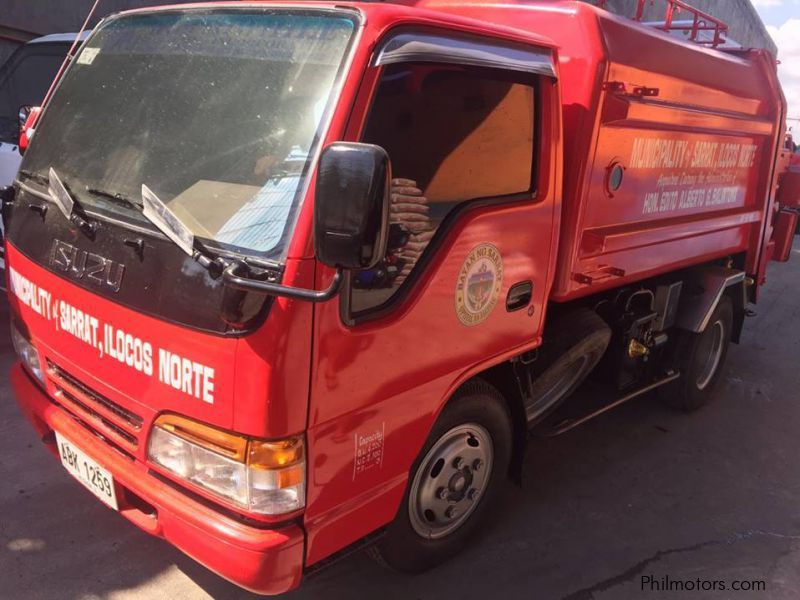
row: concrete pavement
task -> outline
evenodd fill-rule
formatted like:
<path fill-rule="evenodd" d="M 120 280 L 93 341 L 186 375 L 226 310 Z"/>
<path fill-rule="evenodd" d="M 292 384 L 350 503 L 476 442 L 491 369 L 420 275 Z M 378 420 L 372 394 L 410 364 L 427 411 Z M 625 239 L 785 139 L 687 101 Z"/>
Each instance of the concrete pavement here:
<path fill-rule="evenodd" d="M 509 483 L 487 531 L 455 560 L 427 574 L 411 577 L 389 572 L 358 552 L 309 579 L 290 598 L 464 599 L 488 597 L 580 600 L 630 598 L 797 598 L 800 583 L 800 246 L 787 265 L 772 265 L 757 316 L 747 321 L 742 345 L 731 347 L 726 374 L 711 405 L 694 415 L 680 415 L 663 408 L 654 397 L 643 398 L 564 436 L 530 445 L 521 489 Z M 246 598 L 250 595 L 218 578 L 164 542 L 148 536 L 93 498 L 46 452 L 19 413 L 3 377 L 0 392 L 0 597 L 19 599 L 60 598 Z M 659 592 L 641 588 L 643 576 L 653 581 L 739 581 L 764 580 L 766 592 Z M 0 368 L 5 374 L 13 359 L 4 314 L 0 334 Z"/>

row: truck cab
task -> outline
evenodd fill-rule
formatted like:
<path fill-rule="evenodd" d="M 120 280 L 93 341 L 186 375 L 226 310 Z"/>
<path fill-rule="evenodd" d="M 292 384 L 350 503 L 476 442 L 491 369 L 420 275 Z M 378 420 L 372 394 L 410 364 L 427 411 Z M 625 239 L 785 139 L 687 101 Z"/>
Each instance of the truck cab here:
<path fill-rule="evenodd" d="M 602 312 L 625 284 L 629 307 L 647 304 L 643 341 L 623 338 L 628 362 L 655 357 L 666 338 L 649 324 L 673 325 L 682 270 L 698 262 L 715 271 L 694 332 L 710 348 L 704 386 L 717 378 L 732 327 L 743 319 L 745 254 L 758 264 L 769 206 L 756 203 L 755 185 L 769 188 L 770 145 L 782 135 L 769 102 L 746 101 L 740 117 L 732 92 L 704 96 L 727 106 L 723 123 L 760 119 L 748 130 L 762 150 L 725 180 L 741 184 L 710 232 L 702 228 L 707 215 L 658 215 L 635 237 L 602 221 L 614 215 L 594 207 L 595 222 L 629 270 L 606 264 L 595 235 L 578 277 L 563 268 L 581 233 L 572 229 L 583 202 L 605 200 L 622 185 L 622 171 L 589 164 L 583 156 L 595 147 L 602 76 L 586 83 L 590 108 L 564 102 L 561 68 L 579 73 L 583 61 L 560 61 L 562 48 L 536 32 L 538 19 L 561 19 L 568 31 L 590 31 L 575 42 L 582 49 L 601 39 L 599 20 L 624 30 L 621 19 L 576 2 L 487 6 L 468 3 L 220 3 L 132 11 L 106 19 L 83 44 L 36 123 L 36 135 L 3 205 L 13 337 L 20 358 L 11 375 L 18 402 L 49 448 L 94 495 L 143 529 L 166 539 L 220 575 L 256 593 L 282 593 L 341 553 L 368 544 L 390 565 L 409 572 L 428 568 L 456 552 L 486 516 L 500 480 L 518 463 L 529 425 L 553 410 L 619 341 Z M 546 333 L 545 318 L 550 313 L 584 345 L 564 348 L 545 391 L 523 383 Z M 748 61 L 707 54 L 704 66 L 719 60 L 731 74 L 747 69 Z M 651 252 L 666 235 L 671 245 L 660 263 Z M 565 149 L 563 119 L 581 134 Z M 672 368 L 654 374 L 661 386 L 680 376 Z M 659 286 L 669 288 L 663 308 L 652 311 Z M 551 308 L 554 285 L 569 309 Z M 597 182 L 586 201 L 576 189 Z M 664 34 L 658 43 L 686 46 Z M 698 112 L 672 107 L 674 117 Z M 561 210 L 566 191 L 574 204 Z M 641 114 L 659 114 L 657 102 Z"/>
<path fill-rule="evenodd" d="M 59 453 L 56 435 L 109 471 L 115 509 L 147 530 L 162 535 L 224 576 L 252 590 L 275 593 L 297 585 L 302 571 L 391 521 L 406 487 L 407 474 L 447 396 L 475 373 L 534 346 L 542 317 L 557 207 L 559 132 L 557 68 L 552 44 L 542 37 L 411 7 L 367 4 L 274 6 L 227 4 L 135 11 L 106 20 L 84 44 L 43 113 L 15 184 L 15 199 L 5 205 L 15 338 L 30 362 L 13 373 L 17 394 L 45 440 Z M 357 142 L 354 153 L 380 145 L 389 159 L 378 189 L 408 200 L 379 208 L 376 232 L 390 248 L 374 261 L 363 249 L 363 269 L 342 269 L 315 259 L 314 211 L 320 156 L 334 142 Z M 144 184 L 192 234 L 191 255 L 145 218 L 141 191 Z M 317 303 L 236 284 L 236 279 L 322 291 L 341 278 L 336 298 Z M 327 185 L 341 227 L 330 237 L 349 235 L 345 194 Z M 75 203 L 68 217 L 52 202 L 51 170 Z M 506 307 L 505 287 L 529 280 L 529 295 Z M 184 465 L 182 443 L 192 450 L 220 463 Z M 228 264 L 225 274 L 198 261 L 198 255 Z M 253 457 L 261 451 L 266 462 L 256 469 Z M 528 237 L 527 231 L 541 228 L 547 235 Z M 491 316 L 493 327 L 477 327 Z"/>

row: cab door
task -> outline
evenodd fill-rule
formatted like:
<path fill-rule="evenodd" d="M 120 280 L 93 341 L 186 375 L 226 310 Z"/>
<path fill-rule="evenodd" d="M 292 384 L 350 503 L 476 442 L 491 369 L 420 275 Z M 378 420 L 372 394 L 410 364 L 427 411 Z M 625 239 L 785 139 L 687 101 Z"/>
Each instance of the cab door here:
<path fill-rule="evenodd" d="M 369 271 L 349 274 L 338 299 L 316 306 L 308 437 L 309 461 L 306 519 L 309 565 L 392 520 L 402 496 L 408 472 L 442 406 L 459 384 L 482 370 L 537 346 L 557 238 L 558 190 L 556 185 L 559 119 L 554 64 L 549 50 L 512 42 L 425 30 L 390 33 L 377 47 L 356 106 L 368 106 L 363 115 L 353 113 L 349 140 L 377 144 L 387 151 L 392 163 L 389 248 L 381 264 Z"/>

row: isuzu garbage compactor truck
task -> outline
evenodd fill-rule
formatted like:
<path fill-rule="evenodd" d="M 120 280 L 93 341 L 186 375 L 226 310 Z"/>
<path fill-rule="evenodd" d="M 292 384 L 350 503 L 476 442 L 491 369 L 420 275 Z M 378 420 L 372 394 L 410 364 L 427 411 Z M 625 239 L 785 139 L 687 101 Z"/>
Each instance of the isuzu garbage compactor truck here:
<path fill-rule="evenodd" d="M 677 408 L 694 410 L 708 401 L 771 259 L 787 259 L 798 214 L 783 149 L 785 106 L 772 55 L 758 50 L 725 51 L 688 42 L 579 2 L 429 1 L 410 3 L 215 3 L 132 11 L 106 19 L 81 47 L 42 113 L 14 186 L 3 193 L 13 339 L 20 359 L 10 373 L 16 398 L 46 445 L 94 496 L 146 531 L 164 538 L 223 577 L 258 593 L 281 593 L 347 550 L 367 546 L 387 564 L 409 572 L 429 568 L 454 554 L 488 514 L 497 488 L 518 466 L 530 430 L 552 436 L 652 389 Z M 570 403 L 570 395 L 588 377 L 607 393 Z"/>

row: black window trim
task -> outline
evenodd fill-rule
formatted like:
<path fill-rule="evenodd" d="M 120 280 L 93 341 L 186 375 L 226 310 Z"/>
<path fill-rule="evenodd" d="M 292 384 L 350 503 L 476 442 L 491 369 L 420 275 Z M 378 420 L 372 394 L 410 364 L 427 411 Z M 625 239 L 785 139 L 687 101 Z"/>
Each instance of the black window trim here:
<path fill-rule="evenodd" d="M 349 271 L 345 272 L 342 288 L 339 297 L 340 318 L 344 325 L 351 328 L 384 318 L 392 313 L 405 303 L 433 259 L 456 224 L 467 214 L 490 205 L 500 207 L 526 202 L 535 203 L 540 201 L 537 184 L 540 176 L 542 120 L 541 92 L 544 80 L 543 75 L 525 71 L 531 75 L 537 75 L 533 82 L 534 96 L 534 121 L 533 160 L 531 175 L 531 188 L 527 191 L 500 196 L 482 197 L 460 202 L 445 216 L 419 260 L 409 275 L 392 296 L 379 305 L 354 313 L 351 304 L 353 274 Z M 359 135 L 359 140 L 366 128 L 375 100 L 373 95 Z M 396 64 L 402 62 L 441 62 L 433 61 L 404 60 L 382 64 Z M 493 70 L 507 72 L 510 70 L 500 67 L 489 67 Z M 382 73 L 379 73 L 375 81 L 376 86 L 380 84 Z M 464 65 L 487 69 L 486 65 L 470 65 Z M 464 64 L 445 61 L 440 64 Z M 375 57 L 381 48 L 380 44 L 376 50 Z M 554 82 L 555 78 L 547 78 Z"/>
<path fill-rule="evenodd" d="M 373 55 L 371 66 L 382 66 L 399 63 L 422 62 L 454 64 L 528 73 L 555 78 L 555 71 L 552 52 L 547 49 L 510 41 L 472 36 L 418 31 L 400 30 L 388 35 L 379 45 Z"/>
<path fill-rule="evenodd" d="M 72 43 L 72 42 L 49 41 L 51 42 L 37 42 L 33 43 L 29 42 L 20 46 L 16 49 L 7 57 L 6 61 L 0 64 L 0 85 L 4 85 L 7 81 L 13 69 L 18 66 L 24 60 L 30 56 L 43 55 L 59 58 L 59 56 L 62 63 Z M 41 50 L 56 50 L 56 52 L 37 52 Z M 63 55 L 60 54 L 63 48 Z"/>

